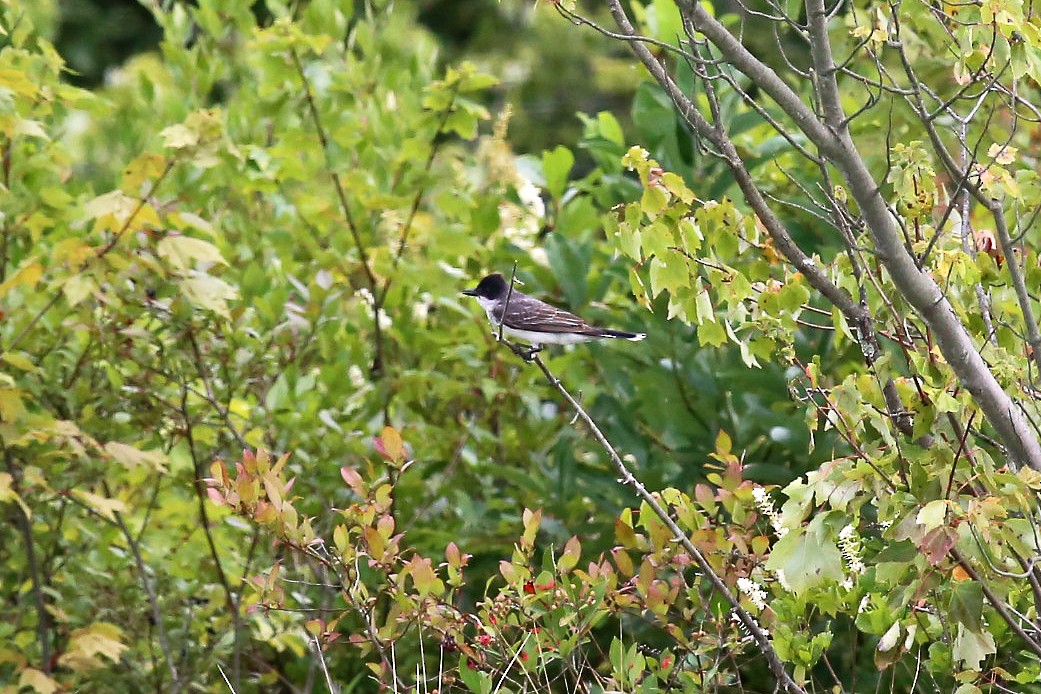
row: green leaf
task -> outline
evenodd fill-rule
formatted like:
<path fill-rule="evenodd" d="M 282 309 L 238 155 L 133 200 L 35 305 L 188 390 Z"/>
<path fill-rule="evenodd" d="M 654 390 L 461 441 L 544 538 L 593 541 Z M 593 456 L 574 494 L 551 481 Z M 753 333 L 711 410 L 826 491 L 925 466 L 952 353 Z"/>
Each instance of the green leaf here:
<path fill-rule="evenodd" d="M 794 593 L 798 596 L 828 580 L 840 581 L 843 577 L 842 558 L 836 544 L 829 539 L 823 521 L 827 514 L 821 514 L 814 518 L 807 528 L 791 530 L 775 544 L 766 565 L 772 571 L 782 570 Z"/>
<path fill-rule="evenodd" d="M 697 331 L 700 346 L 704 346 L 719 347 L 728 343 L 728 339 L 725 327 L 718 322 L 707 322 L 699 324 Z"/>
<path fill-rule="evenodd" d="M 959 623 L 957 636 L 954 642 L 952 653 L 952 657 L 963 664 L 966 669 L 979 670 L 982 663 L 988 656 L 995 654 L 997 650 L 993 636 L 987 631 L 977 632 L 971 630 L 963 624 Z"/>
<path fill-rule="evenodd" d="M 675 245 L 674 234 L 664 220 L 659 219 L 644 227 L 641 231 L 641 236 L 644 255 L 648 257 L 653 256 L 658 256 L 664 261 L 669 253 L 669 249 Z"/>
<path fill-rule="evenodd" d="M 964 625 L 969 630 L 977 632 L 982 630 L 983 593 L 981 583 L 966 580 L 955 583 L 952 591 L 950 605 L 951 616 L 959 623 Z"/>
<path fill-rule="evenodd" d="M 690 286 L 690 277 L 687 265 L 684 257 L 676 253 L 669 253 L 665 259 L 655 256 L 650 263 L 650 284 L 652 297 L 657 297 L 663 290 L 671 293 Z"/>
<path fill-rule="evenodd" d="M 932 501 L 926 504 L 919 512 L 916 517 L 916 522 L 921 525 L 930 530 L 944 524 L 950 502 L 942 499 Z"/>
<path fill-rule="evenodd" d="M 559 146 L 551 151 L 544 152 L 542 158 L 542 167 L 547 190 L 553 198 L 559 199 L 563 196 L 574 162 L 574 156 L 570 150 L 563 146 Z"/>

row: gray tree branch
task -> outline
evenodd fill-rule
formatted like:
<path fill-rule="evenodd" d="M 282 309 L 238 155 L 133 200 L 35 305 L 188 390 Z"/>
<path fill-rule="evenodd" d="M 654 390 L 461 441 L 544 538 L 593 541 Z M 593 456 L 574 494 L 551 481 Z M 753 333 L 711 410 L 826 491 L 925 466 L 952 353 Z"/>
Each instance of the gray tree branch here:
<path fill-rule="evenodd" d="M 748 77 L 792 118 L 794 123 L 840 171 L 863 216 L 881 262 L 885 265 L 896 288 L 929 326 L 939 348 L 950 367 L 981 408 L 1012 459 L 1041 471 L 1041 444 L 1013 400 L 998 383 L 936 281 L 918 268 L 915 258 L 907 250 L 897 222 L 883 197 L 879 186 L 850 137 L 841 104 L 825 103 L 827 126 L 773 70 L 752 55 L 731 32 L 694 0 L 675 0 L 682 14 L 717 48 L 724 59 Z M 629 40 L 629 44 L 656 81 L 665 89 L 682 115 L 703 135 L 714 133 L 718 141 L 720 132 L 710 127 L 672 80 L 667 70 L 643 44 Z M 827 15 L 821 15 L 819 0 L 807 0 L 811 19 L 811 41 L 821 98 L 826 102 L 837 97 L 829 83 L 834 81 L 836 69 L 830 50 L 823 45 L 827 38 Z M 733 171 L 747 201 L 766 225 L 768 219 L 759 214 L 766 203 L 748 177 Z M 633 36 L 636 32 L 619 0 L 609 0 L 608 6 L 623 35 Z M 785 254 L 801 272 L 807 269 Z"/>

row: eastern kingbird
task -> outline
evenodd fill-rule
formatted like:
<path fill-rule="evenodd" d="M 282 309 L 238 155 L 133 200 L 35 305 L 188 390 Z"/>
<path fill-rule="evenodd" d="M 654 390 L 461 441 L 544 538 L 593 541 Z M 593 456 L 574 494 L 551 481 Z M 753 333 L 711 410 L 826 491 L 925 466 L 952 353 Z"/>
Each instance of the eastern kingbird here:
<path fill-rule="evenodd" d="M 584 320 L 569 312 L 555 307 L 521 292 L 514 287 L 511 292 L 509 283 L 498 272 L 484 277 L 475 288 L 464 290 L 462 294 L 477 298 L 493 327 L 497 330 L 501 324 L 505 335 L 523 340 L 532 345 L 532 355 L 546 344 L 569 345 L 604 338 L 612 338 L 639 341 L 645 338 L 645 334 L 608 329 L 589 325 Z"/>

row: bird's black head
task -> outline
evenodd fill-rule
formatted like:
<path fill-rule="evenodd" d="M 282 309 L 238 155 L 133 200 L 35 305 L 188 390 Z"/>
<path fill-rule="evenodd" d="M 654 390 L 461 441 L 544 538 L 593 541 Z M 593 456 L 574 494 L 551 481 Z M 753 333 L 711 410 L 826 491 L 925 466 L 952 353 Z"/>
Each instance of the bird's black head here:
<path fill-rule="evenodd" d="M 475 288 L 461 291 L 464 295 L 489 299 L 495 299 L 505 296 L 508 291 L 508 284 L 501 274 L 495 273 L 483 278 Z"/>

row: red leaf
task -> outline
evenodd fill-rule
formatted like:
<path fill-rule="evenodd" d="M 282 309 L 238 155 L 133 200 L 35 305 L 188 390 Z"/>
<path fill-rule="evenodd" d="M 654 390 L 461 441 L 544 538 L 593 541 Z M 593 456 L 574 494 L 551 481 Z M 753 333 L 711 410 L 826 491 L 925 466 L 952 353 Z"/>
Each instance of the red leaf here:
<path fill-rule="evenodd" d="M 536 590 L 535 586 L 533 582 L 529 580 L 524 583 L 523 588 L 524 592 L 528 594 L 535 594 Z"/>
<path fill-rule="evenodd" d="M 919 547 L 926 556 L 930 564 L 935 565 L 939 564 L 948 554 L 950 550 L 954 547 L 957 537 L 956 531 L 952 528 L 948 526 L 940 526 L 928 532 L 924 537 L 919 545 Z"/>

